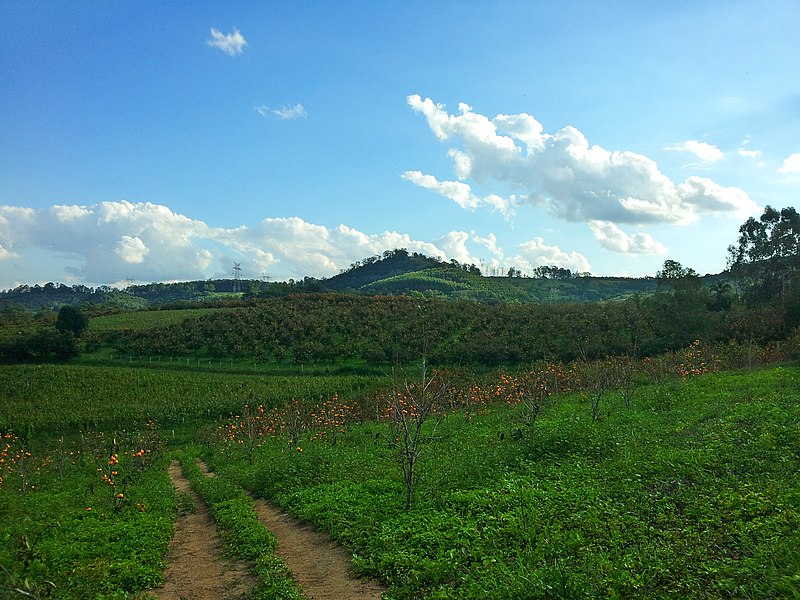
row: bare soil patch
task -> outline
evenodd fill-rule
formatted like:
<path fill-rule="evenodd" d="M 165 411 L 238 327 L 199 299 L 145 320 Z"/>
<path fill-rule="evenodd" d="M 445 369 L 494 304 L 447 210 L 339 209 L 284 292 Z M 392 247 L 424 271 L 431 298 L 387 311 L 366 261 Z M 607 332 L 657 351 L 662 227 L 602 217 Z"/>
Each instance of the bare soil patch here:
<path fill-rule="evenodd" d="M 254 506 L 259 519 L 276 537 L 278 542 L 274 553 L 282 559 L 303 591 L 303 595 L 310 600 L 380 600 L 386 588 L 376 581 L 357 579 L 352 572 L 352 565 L 348 551 L 342 546 L 332 541 L 323 533 L 289 515 L 262 499 L 254 499 Z M 198 458 L 198 465 L 209 477 L 214 475 Z"/>
<path fill-rule="evenodd" d="M 326 535 L 299 521 L 261 499 L 256 499 L 255 508 L 259 518 L 278 539 L 275 554 L 282 558 L 303 590 L 304 595 L 313 600 L 379 600 L 386 588 L 374 581 L 361 580 L 354 577 L 349 554 L 345 548 L 329 539 Z"/>
<path fill-rule="evenodd" d="M 176 491 L 191 496 L 195 512 L 179 515 L 170 545 L 164 585 L 152 591 L 161 600 L 243 600 L 250 597 L 257 579 L 250 574 L 246 564 L 226 558 L 207 506 L 191 489 L 189 481 L 183 477 L 177 461 L 170 465 L 170 476 Z"/>

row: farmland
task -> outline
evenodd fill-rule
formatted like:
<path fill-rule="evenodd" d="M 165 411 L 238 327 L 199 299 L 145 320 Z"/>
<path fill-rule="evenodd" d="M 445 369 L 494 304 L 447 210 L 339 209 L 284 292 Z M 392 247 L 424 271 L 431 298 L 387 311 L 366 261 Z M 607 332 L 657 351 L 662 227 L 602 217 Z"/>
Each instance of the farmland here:
<path fill-rule="evenodd" d="M 437 372 L 436 377 L 449 382 L 446 400 L 423 426 L 412 506 L 407 510 L 396 427 L 386 408 L 398 385 L 387 376 L 298 375 L 287 377 L 252 374 L 83 365 L 24 365 L 3 367 L 0 427 L 5 433 L 0 556 L 8 584 L 43 598 L 122 597 L 158 586 L 179 498 L 171 494 L 166 466 L 171 457 L 202 457 L 219 476 L 225 507 L 244 489 L 267 499 L 330 534 L 350 550 L 358 573 L 387 583 L 386 598 L 651 597 L 790 597 L 799 593 L 800 504 L 798 439 L 800 372 L 792 365 L 766 365 L 757 370 L 713 372 L 710 349 L 694 347 L 670 357 L 656 369 L 640 363 L 634 387 L 619 379 L 605 385 L 596 415 L 588 382 L 577 366 L 560 365 L 532 420 L 533 405 L 518 394 L 531 371 Z M 414 380 L 417 372 L 409 369 L 401 377 Z M 272 581 L 265 589 L 290 589 Z"/>
<path fill-rule="evenodd" d="M 156 310 L 119 312 L 117 306 L 35 312 L 22 308 L 3 309 L 0 333 L 0 591 L 15 598 L 140 598 L 165 584 L 171 539 L 200 503 L 229 553 L 251 570 L 252 598 L 300 598 L 302 592 L 256 507 L 265 504 L 310 524 L 345 548 L 355 572 L 387 600 L 414 598 L 783 598 L 800 596 L 800 368 L 800 334 L 793 286 L 770 287 L 782 293 L 768 302 L 736 295 L 725 281 L 706 289 L 692 272 L 668 260 L 654 292 L 641 295 L 633 287 L 610 302 L 559 303 L 555 292 L 547 304 L 497 303 L 504 281 L 483 280 L 468 266 L 433 264 L 409 279 L 400 266 L 419 268 L 425 257 L 396 254 L 344 272 L 339 283 L 360 293 L 311 290 L 321 283 L 285 284 L 264 294 L 191 304 L 179 299 Z M 366 295 L 379 274 L 382 288 L 412 286 L 412 295 Z M 483 303 L 443 293 L 470 282 Z M 177 471 L 191 483 L 191 494 L 173 489 Z"/>

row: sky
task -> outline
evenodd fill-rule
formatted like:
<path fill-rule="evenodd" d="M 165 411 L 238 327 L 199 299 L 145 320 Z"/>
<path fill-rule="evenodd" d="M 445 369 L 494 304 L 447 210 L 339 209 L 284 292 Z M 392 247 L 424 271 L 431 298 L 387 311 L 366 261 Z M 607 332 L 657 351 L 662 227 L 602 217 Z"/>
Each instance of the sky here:
<path fill-rule="evenodd" d="M 724 271 L 728 246 L 736 243 L 739 225 L 767 207 L 796 206 L 800 182 L 800 4 L 796 0 L 590 1 L 366 1 L 174 2 L 128 1 L 36 2 L 0 2 L 0 289 L 51 282 L 97 286 L 231 277 L 236 262 L 244 279 L 282 280 L 333 276 L 360 259 L 398 248 L 481 267 L 486 275 L 553 265 L 599 276 L 653 276 L 669 258 L 702 274 Z"/>

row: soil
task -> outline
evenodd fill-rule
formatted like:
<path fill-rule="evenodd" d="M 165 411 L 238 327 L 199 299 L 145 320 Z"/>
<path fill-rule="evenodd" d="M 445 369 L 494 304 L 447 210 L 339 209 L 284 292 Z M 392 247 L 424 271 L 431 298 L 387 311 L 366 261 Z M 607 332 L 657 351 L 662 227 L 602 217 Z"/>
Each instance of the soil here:
<path fill-rule="evenodd" d="M 194 506 L 194 512 L 179 515 L 169 549 L 164 585 L 160 588 L 152 591 L 161 600 L 242 600 L 250 598 L 257 580 L 249 572 L 245 563 L 224 558 L 224 551 L 207 507 L 197 495 L 192 491 L 188 480 L 182 476 L 178 463 L 174 462 L 170 467 L 170 476 L 176 491 L 191 496 Z"/>
<path fill-rule="evenodd" d="M 244 563 L 226 560 L 213 522 L 206 506 L 191 489 L 189 482 L 182 475 L 178 463 L 170 465 L 170 475 L 175 489 L 192 497 L 195 512 L 179 516 L 170 546 L 164 587 L 151 591 L 158 595 L 159 600 L 235 600 L 249 598 L 256 582 Z M 374 581 L 360 580 L 353 576 L 349 553 L 343 546 L 329 540 L 326 535 L 301 522 L 261 499 L 255 499 L 255 511 L 261 521 L 279 540 L 274 554 L 282 558 L 303 591 L 304 597 L 310 600 L 379 600 L 386 588 Z M 199 459 L 198 464 L 207 476 L 213 476 Z"/>
<path fill-rule="evenodd" d="M 384 589 L 378 582 L 356 579 L 352 574 L 352 567 L 349 554 L 345 548 L 338 544 L 329 540 L 326 535 L 297 520 L 261 499 L 257 499 L 254 504 L 259 518 L 278 539 L 275 554 L 281 557 L 303 590 L 305 596 L 312 600 L 379 600 Z"/>

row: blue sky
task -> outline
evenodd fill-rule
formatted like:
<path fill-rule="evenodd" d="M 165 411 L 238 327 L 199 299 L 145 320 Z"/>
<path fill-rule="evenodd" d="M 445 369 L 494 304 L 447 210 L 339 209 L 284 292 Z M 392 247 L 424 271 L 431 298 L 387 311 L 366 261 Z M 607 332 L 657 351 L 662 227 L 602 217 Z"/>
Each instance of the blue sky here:
<path fill-rule="evenodd" d="M 228 277 L 236 260 L 247 278 L 329 277 L 359 259 L 397 247 L 482 266 L 486 273 L 551 264 L 599 275 L 652 275 L 670 258 L 703 273 L 720 272 L 740 224 L 766 206 L 795 206 L 800 183 L 799 5 L 796 0 L 660 2 L 464 2 L 76 2 L 4 2 L 0 12 L 0 288 L 51 281 L 92 285 Z"/>

